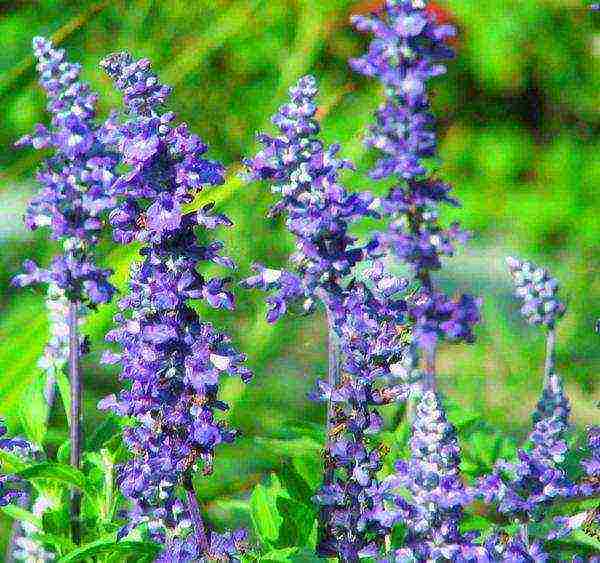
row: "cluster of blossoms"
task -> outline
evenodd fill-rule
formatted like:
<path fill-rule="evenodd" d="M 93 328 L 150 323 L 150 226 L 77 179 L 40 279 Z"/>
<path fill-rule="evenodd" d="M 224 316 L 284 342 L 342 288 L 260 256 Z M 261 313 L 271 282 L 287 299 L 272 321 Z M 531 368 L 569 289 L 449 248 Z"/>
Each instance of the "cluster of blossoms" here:
<path fill-rule="evenodd" d="M 202 320 L 188 302 L 195 299 L 202 299 L 213 308 L 233 309 L 233 296 L 227 288 L 229 278 L 209 277 L 199 272 L 197 267 L 207 262 L 233 269 L 233 261 L 220 255 L 223 244 L 217 241 L 200 244 L 194 231 L 198 226 L 208 230 L 232 223 L 223 215 L 213 214 L 209 205 L 196 212 L 184 212 L 182 206 L 189 203 L 203 187 L 223 183 L 223 167 L 203 157 L 208 147 L 182 123 L 173 127 L 174 113 L 161 111 L 171 89 L 159 82 L 146 59 L 135 61 L 126 52 L 105 58 L 102 65 L 123 95 L 125 109 L 120 120 L 114 115 L 107 139 L 128 169 L 111 185 L 111 193 L 119 202 L 110 215 L 115 240 L 121 243 L 134 241 L 145 243 L 140 252 L 143 260 L 131 266 L 128 295 L 121 299 L 115 320 L 118 326 L 107 335 L 107 339 L 120 344 L 120 353 L 107 353 L 104 361 L 121 363 L 121 379 L 131 384 L 118 395 L 106 398 L 100 405 L 133 418 L 136 423 L 124 430 L 124 440 L 134 457 L 121 468 L 120 489 L 135 505 L 123 534 L 141 524 L 149 524 L 152 538 L 168 546 L 161 561 L 193 561 L 219 550 L 232 551 L 232 543 L 241 544 L 241 534 L 219 536 L 204 529 L 193 491 L 192 476 L 199 469 L 206 475 L 212 473 L 215 448 L 221 443 L 234 441 L 236 434 L 218 415 L 229 407 L 217 397 L 221 375 L 239 376 L 245 383 L 252 375 L 243 364 L 245 357 L 232 346 L 230 338 Z M 177 492 L 182 485 L 189 501 L 183 506 Z"/>
<path fill-rule="evenodd" d="M 20 477 L 10 474 L 4 474 L 0 476 L 0 506 L 5 506 L 11 503 L 27 501 L 28 496 L 24 488 L 25 483 Z M 4 421 L 0 421 L 0 450 L 12 453 L 21 456 L 26 456 L 30 454 L 31 450 L 31 445 L 25 440 L 18 438 L 10 438 L 6 437 L 7 429 L 3 422 Z"/>
<path fill-rule="evenodd" d="M 35 536 L 43 532 L 31 522 L 23 521 L 19 525 L 19 529 L 14 541 L 12 556 L 16 561 L 22 561 L 26 563 L 44 563 L 56 560 L 57 555 L 45 548 Z M 41 519 L 44 513 L 49 510 L 55 508 L 55 504 L 47 497 L 43 495 L 39 495 L 31 507 L 31 511 L 33 515 Z"/>
<path fill-rule="evenodd" d="M 368 31 L 376 35 L 365 55 L 350 61 L 351 67 L 357 72 L 377 79 L 384 85 L 386 100 L 376 113 L 376 122 L 367 133 L 366 144 L 384 153 L 371 172 L 372 179 L 396 178 L 398 182 L 382 200 L 382 212 L 391 219 L 388 231 L 379 235 L 379 243 L 410 268 L 420 287 L 407 302 L 415 340 L 420 347 L 431 352 L 439 339 L 470 342 L 474 340 L 472 329 L 479 320 L 479 301 L 467 294 L 452 299 L 434 287 L 430 273 L 441 268 L 441 258 L 454 253 L 456 243 L 463 242 L 469 237 L 456 223 L 444 229 L 438 219 L 440 204 L 460 205 L 450 194 L 450 186 L 436 179 L 427 169 L 426 160 L 436 155 L 435 117 L 431 113 L 426 85 L 427 81 L 447 71 L 441 61 L 454 55 L 445 42 L 456 33 L 451 25 L 438 25 L 422 0 L 388 0 L 381 16 L 356 16 L 352 22 L 359 31 Z"/>
<path fill-rule="evenodd" d="M 589 447 L 591 459 L 582 461 L 582 466 L 589 478 L 577 481 L 569 476 L 564 463 L 568 453 L 567 436 L 569 429 L 570 405 L 564 391 L 562 379 L 554 370 L 552 361 L 546 373 L 541 397 L 533 414 L 533 428 L 526 442 L 526 447 L 518 450 L 516 462 L 498 461 L 491 474 L 480 479 L 476 487 L 476 494 L 487 503 L 491 503 L 512 522 L 519 524 L 520 533 L 508 539 L 505 532 L 493 534 L 486 540 L 486 546 L 495 559 L 508 560 L 512 557 L 536 561 L 548 561 L 550 556 L 544 550 L 543 541 L 529 539 L 528 524 L 543 521 L 550 507 L 556 502 L 594 496 L 600 492 L 600 485 L 595 478 L 600 474 L 598 428 L 593 426 L 589 431 Z M 553 314 L 537 321 L 532 321 L 532 308 L 525 306 L 520 311 L 526 321 L 554 328 L 556 321 L 563 315 L 565 307 L 557 298 L 558 284 L 547 272 L 528 263 L 509 258 L 507 262 L 517 290 L 517 295 L 527 303 L 538 298 L 555 304 L 546 312 Z M 581 525 L 581 516 L 571 517 L 556 517 L 547 538 L 552 540 L 569 534 L 574 528 Z M 533 286 L 540 282 L 548 285 L 548 292 L 540 295 L 543 288 Z M 547 353 L 553 357 L 553 337 Z"/>
<path fill-rule="evenodd" d="M 459 471 L 460 451 L 454 427 L 447 420 L 439 396 L 433 391 L 428 390 L 421 396 L 415 414 L 410 443 L 411 456 L 409 460 L 398 460 L 395 465 L 395 472 L 383 481 L 376 495 L 377 501 L 370 516 L 389 529 L 398 524 L 403 524 L 407 529 L 404 546 L 390 557 L 389 561 L 432 561 L 449 560 L 459 562 L 473 561 L 484 562 L 490 561 L 487 550 L 475 541 L 478 535 L 474 533 L 462 534 L 459 529 L 464 509 L 473 499 L 473 492 L 464 485 Z"/>
<path fill-rule="evenodd" d="M 415 378 L 415 367 L 406 352 L 408 347 L 399 339 L 398 329 L 405 321 L 406 305 L 400 294 L 406 289 L 406 283 L 385 273 L 379 261 L 371 268 L 368 283 L 357 281 L 354 276 L 356 264 L 368 258 L 377 258 L 377 243 L 368 242 L 362 247 L 347 233 L 350 225 L 361 218 L 377 216 L 373 197 L 367 193 L 347 193 L 339 179 L 339 171 L 353 167 L 348 161 L 335 158 L 340 148 L 337 144 L 326 148 L 318 137 L 319 126 L 315 119 L 317 86 L 314 77 L 306 76 L 290 89 L 290 102 L 282 106 L 272 120 L 279 130 L 279 136 L 258 135 L 263 148 L 254 158 L 245 161 L 250 180 L 267 180 L 281 198 L 271 210 L 271 215 L 285 212 L 287 229 L 295 236 L 296 252 L 290 257 L 296 273 L 255 266 L 256 275 L 244 281 L 245 286 L 274 292 L 266 299 L 269 305 L 268 321 L 276 321 L 293 303 L 301 301 L 304 311 L 312 311 L 318 299 L 324 303 L 329 320 L 330 340 L 330 378 L 318 383 L 312 398 L 328 402 L 328 437 L 325 458 L 326 469 L 324 483 L 314 499 L 322 506 L 321 517 L 323 527 L 319 550 L 322 555 L 338 555 L 344 560 L 352 561 L 377 551 L 383 539 L 383 529 L 375 522 L 367 522 L 363 516 L 371 507 L 370 489 L 377 486 L 376 474 L 382 464 L 381 450 L 370 438 L 381 428 L 381 418 L 375 406 L 406 399 L 411 377 Z"/>
<path fill-rule="evenodd" d="M 253 158 L 245 160 L 249 180 L 265 180 L 270 182 L 274 193 L 281 193 L 281 198 L 270 210 L 271 217 L 286 212 L 286 226 L 296 239 L 296 251 L 290 259 L 298 274 L 267 269 L 259 264 L 255 265 L 257 275 L 246 280 L 245 286 L 277 291 L 266 300 L 270 304 L 269 320 L 273 322 L 282 316 L 291 303 L 302 297 L 305 311 L 312 311 L 317 300 L 323 300 L 329 310 L 335 311 L 335 302 L 343 293 L 342 281 L 370 249 L 353 246 L 354 240 L 348 233 L 349 225 L 361 218 L 375 215 L 373 197 L 368 193 L 348 194 L 337 178 L 341 170 L 354 167 L 350 162 L 336 157 L 340 149 L 339 145 L 324 146 L 318 137 L 319 125 L 314 118 L 316 112 L 315 97 L 318 92 L 315 77 L 305 76 L 290 91 L 290 102 L 282 106 L 272 120 L 280 132 L 280 136 L 257 135 L 264 148 Z"/>
<path fill-rule="evenodd" d="M 543 325 L 549 328 L 553 328 L 558 320 L 564 315 L 566 307 L 557 297 L 559 286 L 558 281 L 550 275 L 546 269 L 538 267 L 530 262 L 508 257 L 507 261 L 515 287 L 515 295 L 523 301 L 521 312 L 527 322 L 533 325 Z"/>
<path fill-rule="evenodd" d="M 485 501 L 496 503 L 499 511 L 524 523 L 541 520 L 550 504 L 558 497 L 569 497 L 575 492 L 576 486 L 567 476 L 562 466 L 567 450 L 565 439 L 568 428 L 569 405 L 560 385 L 556 382 L 553 389 L 545 389 L 543 398 L 534 415 L 536 421 L 528 439 L 531 447 L 527 449 L 519 449 L 517 462 L 500 461 L 492 473 L 481 480 L 477 488 Z"/>
<path fill-rule="evenodd" d="M 339 303 L 341 320 L 334 325 L 340 339 L 341 365 L 341 379 L 335 386 L 323 381 L 318 383 L 318 392 L 313 393 L 313 398 L 330 401 L 332 408 L 329 424 L 329 438 L 326 456 L 326 470 L 331 471 L 314 500 L 323 507 L 324 529 L 319 551 L 323 555 L 339 555 L 345 562 L 376 555 L 379 551 L 387 529 L 369 515 L 376 500 L 373 496 L 378 487 L 377 473 L 382 468 L 385 449 L 376 439 L 383 425 L 378 406 L 406 400 L 410 384 L 416 382 L 420 376 L 407 345 L 398 342 L 398 328 L 405 310 L 405 302 L 397 295 L 405 288 L 405 283 L 385 273 L 378 261 L 367 276 L 373 284 L 369 288 L 364 282 L 354 282 L 346 290 L 344 299 Z"/>
<path fill-rule="evenodd" d="M 14 283 L 19 286 L 35 283 L 53 284 L 65 292 L 66 297 L 73 302 L 80 301 L 95 305 L 110 301 L 116 289 L 107 280 L 112 271 L 95 266 L 92 250 L 103 224 L 100 216 L 114 205 L 113 199 L 107 195 L 107 190 L 113 180 L 117 159 L 114 153 L 106 150 L 103 140 L 105 129 L 95 123 L 96 94 L 90 91 L 89 85 L 79 81 L 80 66 L 66 61 L 63 50 L 54 49 L 50 41 L 38 37 L 33 40 L 34 53 L 37 59 L 41 85 L 48 97 L 48 111 L 52 117 L 50 126 L 37 125 L 34 133 L 19 140 L 16 146 L 31 146 L 36 149 L 53 148 L 53 155 L 45 160 L 36 177 L 42 188 L 30 203 L 25 216 L 25 223 L 31 229 L 50 227 L 52 239 L 63 241 L 63 254 L 56 256 L 47 270 L 40 268 L 30 260 L 24 264 L 25 272 L 15 278 Z"/>

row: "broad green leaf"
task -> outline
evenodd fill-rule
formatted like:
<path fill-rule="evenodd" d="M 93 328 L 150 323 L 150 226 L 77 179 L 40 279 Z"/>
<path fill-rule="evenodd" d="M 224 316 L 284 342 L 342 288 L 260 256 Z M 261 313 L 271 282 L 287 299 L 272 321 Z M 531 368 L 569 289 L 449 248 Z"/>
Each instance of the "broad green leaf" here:
<path fill-rule="evenodd" d="M 275 542 L 279 536 L 279 532 L 283 519 L 279 513 L 277 507 L 277 498 L 278 492 L 261 484 L 257 484 L 253 491 L 250 500 L 251 517 L 257 534 L 263 541 L 271 542 Z"/>
<path fill-rule="evenodd" d="M 306 481 L 297 471 L 294 465 L 288 461 L 285 461 L 280 471 L 278 471 L 278 476 L 280 477 L 283 487 L 291 497 L 296 501 L 307 505 L 312 506 L 311 498 L 313 495 L 311 488 Z"/>
<path fill-rule="evenodd" d="M 77 487 L 83 491 L 89 493 L 90 491 L 88 480 L 82 472 L 68 465 L 54 462 L 42 462 L 30 466 L 17 472 L 18 475 L 27 480 L 34 480 L 39 479 L 51 481 Z"/>
<path fill-rule="evenodd" d="M 36 527 L 36 528 L 41 529 L 42 527 L 42 521 L 39 517 L 28 511 L 20 507 L 15 505 L 9 504 L 9 505 L 2 507 L 2 512 L 11 518 L 15 520 L 28 522 Z"/>
<path fill-rule="evenodd" d="M 120 435 L 121 425 L 118 417 L 112 413 L 107 413 L 105 419 L 89 438 L 86 442 L 86 450 L 91 451 L 97 451 L 116 435 Z"/>
<path fill-rule="evenodd" d="M 54 539 L 50 540 L 53 542 L 59 541 L 60 545 L 67 548 L 71 544 L 70 533 L 70 518 L 67 504 L 65 503 L 53 509 L 47 510 L 42 514 L 42 527 L 40 528 L 44 534 L 48 534 Z"/>
<path fill-rule="evenodd" d="M 260 557 L 260 561 L 264 561 L 266 562 L 270 561 L 281 562 L 294 561 L 293 557 L 299 552 L 299 548 L 295 547 L 287 548 L 272 550 L 265 554 Z"/>
<path fill-rule="evenodd" d="M 316 509 L 300 502 L 280 496 L 277 499 L 277 509 L 283 520 L 277 545 L 281 547 L 294 546 L 300 547 L 308 545 L 310 535 L 313 530 L 316 514 Z"/>
<path fill-rule="evenodd" d="M 7 451 L 0 449 L 0 468 L 2 471 L 2 473 L 14 473 L 23 470 L 29 466 L 29 463 L 26 462 L 18 456 Z"/>
<path fill-rule="evenodd" d="M 104 554 L 128 556 L 128 555 L 145 556 L 155 556 L 159 553 L 160 549 L 158 545 L 147 542 L 125 541 L 117 542 L 112 535 L 110 538 L 102 539 L 89 543 L 72 551 L 58 560 L 59 563 L 72 563 L 82 561 L 88 561 L 88 558 Z"/>
<path fill-rule="evenodd" d="M 19 407 L 19 417 L 25 434 L 29 441 L 39 446 L 43 445 L 44 439 L 46 434 L 49 409 L 48 404 L 44 395 L 45 385 L 45 374 L 37 368 L 36 373 L 26 388 L 23 395 L 22 401 Z"/>

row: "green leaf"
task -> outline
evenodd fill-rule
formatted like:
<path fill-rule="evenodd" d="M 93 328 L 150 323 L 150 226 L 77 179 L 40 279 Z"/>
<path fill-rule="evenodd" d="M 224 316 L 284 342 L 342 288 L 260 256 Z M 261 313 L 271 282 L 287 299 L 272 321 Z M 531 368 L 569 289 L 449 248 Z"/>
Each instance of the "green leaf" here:
<path fill-rule="evenodd" d="M 97 451 L 118 434 L 120 435 L 121 425 L 118 417 L 112 413 L 108 413 L 104 421 L 100 425 L 86 442 L 86 450 L 91 451 Z"/>
<path fill-rule="evenodd" d="M 70 519 L 67 505 L 63 504 L 54 509 L 46 510 L 42 515 L 42 526 L 40 529 L 46 534 L 48 534 L 54 538 L 52 541 L 60 541 L 62 546 L 70 543 Z"/>
<path fill-rule="evenodd" d="M 316 509 L 299 502 L 281 496 L 277 498 L 277 508 L 283 519 L 283 524 L 281 528 L 280 535 L 277 545 L 281 547 L 294 546 L 298 546 L 302 547 L 308 544 L 311 533 L 313 529 L 316 515 Z"/>
<path fill-rule="evenodd" d="M 281 479 L 284 488 L 294 500 L 306 505 L 312 506 L 311 498 L 313 495 L 311 488 L 301 475 L 296 471 L 295 464 L 285 461 L 282 468 L 278 473 L 278 475 Z"/>
<path fill-rule="evenodd" d="M 70 486 L 74 486 L 89 494 L 90 490 L 89 484 L 85 475 L 80 471 L 66 464 L 53 462 L 42 462 L 30 466 L 17 472 L 18 475 L 27 480 L 32 480 L 41 479 L 55 482 Z"/>
<path fill-rule="evenodd" d="M 69 427 L 71 423 L 70 402 L 70 382 L 67 376 L 63 370 L 58 370 L 57 375 L 57 384 L 61 398 L 65 414 L 67 418 Z"/>
<path fill-rule="evenodd" d="M 71 563 L 81 561 L 85 561 L 89 558 L 101 554 L 120 555 L 125 556 L 129 555 L 144 556 L 155 556 L 159 553 L 160 549 L 158 545 L 147 542 L 127 541 L 117 542 L 112 535 L 110 538 L 102 539 L 89 543 L 76 549 L 58 560 L 58 563 Z"/>
<path fill-rule="evenodd" d="M 298 553 L 299 549 L 295 547 L 287 548 L 272 550 L 265 554 L 260 557 L 260 561 L 274 561 L 278 562 L 287 561 L 293 561 L 292 557 Z"/>
<path fill-rule="evenodd" d="M 22 400 L 19 406 L 19 417 L 27 439 L 40 447 L 42 445 L 46 434 L 49 409 L 48 404 L 44 395 L 45 387 L 45 374 L 38 369 L 34 377 L 24 391 Z"/>
<path fill-rule="evenodd" d="M 279 531 L 283 520 L 278 511 L 276 503 L 277 499 L 277 492 L 274 492 L 272 488 L 267 488 L 260 484 L 255 486 L 250 499 L 250 508 L 251 518 L 257 534 L 263 541 L 275 542 L 279 535 Z"/>
<path fill-rule="evenodd" d="M 29 464 L 16 455 L 4 450 L 0 450 L 0 465 L 3 473 L 14 473 L 23 470 L 28 467 Z"/>
<path fill-rule="evenodd" d="M 57 451 L 56 458 L 59 463 L 65 464 L 69 465 L 70 455 L 70 440 L 65 440 L 59 447 Z"/>
<path fill-rule="evenodd" d="M 28 511 L 18 506 L 9 504 L 9 505 L 2 507 L 2 510 L 6 515 L 15 520 L 24 521 L 30 523 L 40 530 L 42 527 L 42 521 L 39 517 Z"/>

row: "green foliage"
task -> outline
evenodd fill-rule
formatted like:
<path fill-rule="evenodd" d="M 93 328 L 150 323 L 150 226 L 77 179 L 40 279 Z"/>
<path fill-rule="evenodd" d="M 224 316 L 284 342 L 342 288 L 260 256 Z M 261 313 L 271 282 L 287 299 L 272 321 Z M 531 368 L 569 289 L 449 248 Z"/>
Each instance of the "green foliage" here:
<path fill-rule="evenodd" d="M 0 98 L 4 108 L 0 131 L 0 288 L 0 410 L 13 433 L 21 433 L 50 452 L 48 464 L 31 468 L 11 454 L 0 453 L 3 471 L 33 471 L 36 486 L 65 501 L 67 486 L 75 480 L 86 487 L 84 503 L 86 542 L 106 538 L 90 549 L 111 549 L 119 493 L 105 479 L 127 455 L 118 437 L 120 421 L 107 419 L 94 408 L 99 398 L 118 389 L 117 372 L 97 363 L 115 307 L 101 307 L 89 317 L 84 330 L 90 335 L 92 352 L 85 365 L 85 464 L 80 474 L 63 473 L 70 453 L 66 442 L 69 411 L 56 405 L 46 418 L 38 361 L 48 335 L 42 292 L 16 290 L 8 285 L 25 257 L 47 263 L 58 247 L 42 233 L 26 233 L 19 220 L 34 187 L 33 173 L 41 154 L 12 149 L 12 143 L 44 117 L 45 100 L 37 87 L 30 43 L 32 35 L 51 34 L 83 67 L 83 74 L 100 93 L 101 116 L 120 101 L 96 65 L 105 54 L 123 48 L 152 59 L 159 76 L 175 86 L 171 107 L 211 145 L 211 156 L 223 159 L 230 171 L 225 185 L 201 194 L 193 206 L 212 199 L 232 216 L 236 227 L 220 234 L 239 266 L 238 279 L 248 275 L 251 261 L 284 266 L 292 245 L 282 222 L 264 219 L 272 198 L 266 185 L 245 186 L 238 176 L 240 156 L 253 154 L 255 131 L 269 127 L 269 116 L 284 99 L 287 86 L 300 74 L 313 71 L 321 82 L 324 138 L 342 143 L 342 154 L 355 160 L 359 174 L 344 177 L 350 187 L 381 192 L 384 188 L 362 175 L 374 159 L 361 145 L 362 133 L 382 94 L 373 83 L 349 74 L 346 59 L 361 52 L 365 40 L 348 29 L 349 16 L 373 4 L 347 0 L 256 1 L 252 0 L 180 2 L 138 0 L 128 3 L 59 0 L 35 4 L 11 2 L 1 7 Z M 485 472 L 497 458 L 512 456 L 529 423 L 529 414 L 539 394 L 543 343 L 536 332 L 518 322 L 501 261 L 506 254 L 519 254 L 553 266 L 569 297 L 569 313 L 559 329 L 558 367 L 574 400 L 574 420 L 579 427 L 595 420 L 600 360 L 592 304 L 600 295 L 597 244 L 600 235 L 598 182 L 600 169 L 594 165 L 599 146 L 597 103 L 600 58 L 594 54 L 597 33 L 584 3 L 549 0 L 439 0 L 439 4 L 459 26 L 458 56 L 447 77 L 434 81 L 434 108 L 441 122 L 439 175 L 453 182 L 464 208 L 448 213 L 448 219 L 458 218 L 477 234 L 470 251 L 449 262 L 450 269 L 439 280 L 446 286 L 484 295 L 484 320 L 476 346 L 441 349 L 442 388 L 451 399 L 449 417 L 459 430 L 465 471 L 470 480 Z M 244 435 L 236 447 L 221 447 L 214 478 L 203 480 L 198 493 L 219 512 L 223 528 L 252 513 L 247 501 L 258 478 L 275 473 L 281 490 L 268 481 L 259 494 L 273 519 L 306 523 L 288 530 L 280 521 L 261 557 L 265 560 L 311 560 L 291 546 L 292 537 L 310 546 L 308 491 L 320 485 L 323 409 L 305 399 L 314 379 L 323 375 L 326 340 L 322 317 L 288 319 L 275 326 L 265 323 L 262 295 L 239 291 L 237 317 L 202 312 L 228 331 L 248 357 L 257 377 L 247 388 L 229 381 L 224 392 L 232 406 L 228 418 Z M 105 241 L 101 247 L 103 265 L 113 267 L 118 288 L 126 291 L 127 270 L 137 250 L 112 247 Z M 408 427 L 395 421 L 382 436 L 393 456 L 407 456 Z M 64 557 L 73 551 L 58 514 L 48 516 L 55 532 L 44 536 Z M 58 385 L 64 405 L 68 404 L 69 382 L 62 373 Z M 300 480 L 294 484 L 282 470 L 282 458 Z M 107 560 L 122 561 L 131 555 L 103 552 Z M 484 516 L 473 515 L 468 525 L 483 526 Z M 574 550 L 568 537 L 557 547 Z M 358 236 L 374 225 L 357 228 Z"/>
<path fill-rule="evenodd" d="M 288 561 L 290 557 L 298 555 L 303 548 L 314 554 L 317 534 L 317 509 L 312 501 L 313 489 L 295 468 L 292 460 L 286 460 L 277 472 L 270 475 L 267 483 L 256 485 L 251 495 L 249 503 L 253 526 L 262 549 L 257 558 L 261 560 Z"/>

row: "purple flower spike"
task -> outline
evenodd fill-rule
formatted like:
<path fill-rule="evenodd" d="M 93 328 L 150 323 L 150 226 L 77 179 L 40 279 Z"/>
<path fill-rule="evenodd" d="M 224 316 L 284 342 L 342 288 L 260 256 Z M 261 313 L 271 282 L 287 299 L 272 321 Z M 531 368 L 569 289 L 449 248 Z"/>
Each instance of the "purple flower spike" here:
<path fill-rule="evenodd" d="M 202 321 L 188 301 L 201 298 L 211 308 L 234 309 L 234 298 L 228 288 L 229 278 L 211 277 L 198 272 L 202 263 L 213 263 L 232 269 L 233 261 L 220 254 L 223 244 L 215 241 L 200 245 L 193 230 L 201 226 L 207 230 L 233 225 L 225 215 L 212 213 L 212 203 L 195 212 L 185 212 L 183 206 L 190 203 L 201 189 L 223 183 L 223 165 L 203 157 L 208 147 L 183 124 L 174 125 L 175 114 L 162 111 L 171 89 L 161 84 L 146 60 L 136 61 L 125 52 L 108 57 L 102 65 L 122 92 L 125 108 L 120 121 L 114 119 L 109 141 L 128 169 L 112 184 L 112 193 L 119 203 L 110 216 L 114 237 L 119 243 L 142 242 L 142 261 L 132 264 L 128 295 L 119 302 L 120 313 L 114 317 L 117 325 L 106 337 L 120 346 L 120 354 L 106 354 L 106 361 L 121 364 L 121 379 L 130 383 L 127 388 L 101 402 L 101 407 L 133 418 L 136 423 L 124 430 L 124 441 L 133 456 L 120 470 L 120 490 L 133 504 L 128 525 L 121 532 L 122 537 L 144 522 L 152 523 L 151 538 L 167 547 L 158 561 L 188 562 L 215 555 L 231 561 L 243 543 L 240 533 L 221 535 L 206 529 L 196 503 L 183 506 L 177 495 L 182 486 L 189 498 L 195 498 L 191 478 L 196 473 L 211 474 L 216 447 L 235 440 L 236 434 L 218 414 L 229 406 L 218 398 L 221 376 L 239 377 L 246 383 L 252 374 L 244 365 L 246 357 L 233 347 L 229 337 L 217 331 L 211 323 Z"/>
<path fill-rule="evenodd" d="M 297 250 L 291 259 L 297 270 L 303 284 L 306 300 L 313 300 L 320 287 L 335 287 L 363 257 L 366 249 L 352 247 L 355 240 L 348 235 L 348 228 L 350 224 L 364 217 L 375 216 L 372 197 L 369 193 L 349 194 L 339 182 L 340 170 L 353 167 L 350 162 L 336 157 L 340 147 L 336 145 L 325 147 L 318 137 L 320 127 L 314 118 L 316 112 L 315 97 L 318 92 L 314 76 L 302 77 L 290 91 L 290 101 L 281 107 L 272 120 L 281 133 L 276 138 L 265 134 L 257 136 L 264 148 L 253 158 L 244 160 L 248 170 L 247 176 L 249 180 L 267 180 L 271 185 L 272 191 L 281 195 L 281 199 L 271 208 L 271 215 L 286 213 L 286 226 L 296 236 Z M 255 284 L 252 278 L 246 285 Z M 306 308 L 311 309 L 310 304 L 306 302 Z"/>
<path fill-rule="evenodd" d="M 557 499 L 568 499 L 578 495 L 578 487 L 567 475 L 563 465 L 567 451 L 566 436 L 569 426 L 568 418 L 570 410 L 569 404 L 564 394 L 562 383 L 558 375 L 553 375 L 545 389 L 533 415 L 534 427 L 527 440 L 527 447 L 517 451 L 517 461 L 513 462 L 499 461 L 491 474 L 480 479 L 477 488 L 477 493 L 486 503 L 494 503 L 500 512 L 522 522 L 537 521 L 543 517 L 549 505 Z"/>
<path fill-rule="evenodd" d="M 94 263 L 92 251 L 103 225 L 102 214 L 114 206 L 114 200 L 109 194 L 109 187 L 114 180 L 118 156 L 104 144 L 105 126 L 99 126 L 95 120 L 97 95 L 91 91 L 87 84 L 79 80 L 80 66 L 66 61 L 64 50 L 56 50 L 50 41 L 37 36 L 33 41 L 34 54 L 38 62 L 39 82 L 48 97 L 47 109 L 51 117 L 50 126 L 37 125 L 34 133 L 19 140 L 17 146 L 31 146 L 36 149 L 52 148 L 53 154 L 45 160 L 36 177 L 42 188 L 31 201 L 25 215 L 25 223 L 32 230 L 44 227 L 50 228 L 52 239 L 63 241 L 64 254 L 56 257 L 48 269 L 40 269 L 31 261 L 24 264 L 25 273 L 15 277 L 13 283 L 18 286 L 40 283 L 54 284 L 64 291 L 69 299 L 95 305 L 110 301 L 116 289 L 108 282 L 111 270 L 98 268 Z"/>
<path fill-rule="evenodd" d="M 391 219 L 388 231 L 379 235 L 378 244 L 411 268 L 420 287 L 408 302 L 409 317 L 415 325 L 415 339 L 421 348 L 432 354 L 439 340 L 474 342 L 473 327 L 479 320 L 480 300 L 467 295 L 450 298 L 433 287 L 431 272 L 441 268 L 443 257 L 452 256 L 457 245 L 465 242 L 469 235 L 455 224 L 445 229 L 438 221 L 440 204 L 458 206 L 459 202 L 450 195 L 450 186 L 438 180 L 427 168 L 426 160 L 436 155 L 437 147 L 434 116 L 431 112 L 427 89 L 428 82 L 446 71 L 442 61 L 454 55 L 445 40 L 454 35 L 454 27 L 436 23 L 433 15 L 426 10 L 426 1 L 388 0 L 380 16 L 356 16 L 352 21 L 358 31 L 372 33 L 375 37 L 362 57 L 350 60 L 350 65 L 356 72 L 375 78 L 383 84 L 386 99 L 376 113 L 375 123 L 369 130 L 365 141 L 366 145 L 384 154 L 371 171 L 372 179 L 394 178 L 398 181 L 381 202 L 382 213 Z"/>
<path fill-rule="evenodd" d="M 536 266 L 530 262 L 524 262 L 509 256 L 506 260 L 515 286 L 515 295 L 522 300 L 521 313 L 528 323 L 534 325 L 544 325 L 552 330 L 556 323 L 566 312 L 566 305 L 558 299 L 559 282 L 550 276 L 547 270 Z"/>
<path fill-rule="evenodd" d="M 376 406 L 406 399 L 410 385 L 419 374 L 407 353 L 408 345 L 399 337 L 400 329 L 407 321 L 407 307 L 402 296 L 407 282 L 386 274 L 381 261 L 371 265 L 365 282 L 356 281 L 356 267 L 359 262 L 380 257 L 377 240 L 358 247 L 348 232 L 352 224 L 365 217 L 377 217 L 375 200 L 370 193 L 348 193 L 340 181 L 341 170 L 354 168 L 350 162 L 338 158 L 339 145 L 325 146 L 319 137 L 319 124 L 315 121 L 317 86 L 313 76 L 301 78 L 289 92 L 290 99 L 271 120 L 280 131 L 276 138 L 262 133 L 258 138 L 263 147 L 255 157 L 245 161 L 248 180 L 266 180 L 281 199 L 271 208 L 271 215 L 284 214 L 287 228 L 295 236 L 296 252 L 291 256 L 292 272 L 254 265 L 255 274 L 243 282 L 244 286 L 269 292 L 267 320 L 274 323 L 292 308 L 311 313 L 319 300 L 325 305 L 329 323 L 329 380 L 318 382 L 310 398 L 328 402 L 327 438 L 324 483 L 315 496 L 316 503 L 320 505 L 321 535 L 318 548 L 320 554 L 351 561 L 378 553 L 383 542 L 384 528 L 376 522 L 366 522 L 364 514 L 372 502 L 371 491 L 377 489 L 377 471 L 382 467 L 382 454 L 374 438 L 383 423 Z"/>
<path fill-rule="evenodd" d="M 390 561 L 434 561 L 441 560 L 464 561 L 492 561 L 484 547 L 475 542 L 476 534 L 460 534 L 459 528 L 464 507 L 472 501 L 473 493 L 463 485 L 459 470 L 460 451 L 454 427 L 447 420 L 440 399 L 433 391 L 427 391 L 422 396 L 416 410 L 410 442 L 411 457 L 408 461 L 400 460 L 396 462 L 395 473 L 384 480 L 374 496 L 376 500 L 369 516 L 390 530 L 395 524 L 402 523 L 408 528 L 404 546 L 391 556 Z M 404 492 L 410 493 L 408 499 Z"/>

